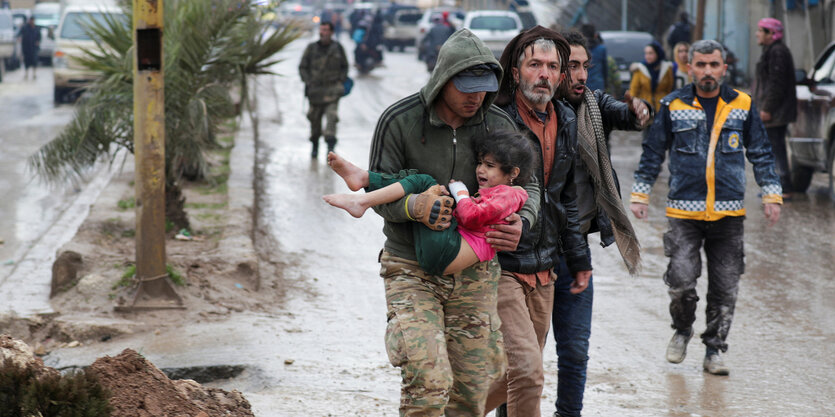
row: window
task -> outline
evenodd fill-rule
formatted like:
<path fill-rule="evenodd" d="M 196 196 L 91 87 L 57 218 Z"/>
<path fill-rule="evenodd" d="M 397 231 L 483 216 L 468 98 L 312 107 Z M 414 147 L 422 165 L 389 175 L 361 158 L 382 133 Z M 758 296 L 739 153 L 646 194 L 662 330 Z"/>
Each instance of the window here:
<path fill-rule="evenodd" d="M 517 30 L 518 28 L 515 20 L 506 16 L 480 16 L 472 19 L 470 23 L 470 29 L 481 30 Z"/>
<path fill-rule="evenodd" d="M 60 36 L 65 39 L 84 40 L 90 40 L 90 38 L 86 32 L 85 28 L 92 22 L 97 22 L 101 24 L 106 24 L 105 17 L 105 13 L 97 12 L 85 13 L 87 12 L 73 12 L 67 14 L 64 20 Z M 127 19 L 122 16 L 123 21 Z"/>

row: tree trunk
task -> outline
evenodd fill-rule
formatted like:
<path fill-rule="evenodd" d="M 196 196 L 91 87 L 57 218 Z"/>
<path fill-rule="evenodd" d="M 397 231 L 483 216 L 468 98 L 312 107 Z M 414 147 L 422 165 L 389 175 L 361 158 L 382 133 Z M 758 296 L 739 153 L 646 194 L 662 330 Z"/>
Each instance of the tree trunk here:
<path fill-rule="evenodd" d="M 166 220 L 174 224 L 176 232 L 182 229 L 190 229 L 190 226 L 187 214 L 184 209 L 185 197 L 183 197 L 181 188 L 178 183 L 174 182 L 175 183 L 166 183 L 165 192 L 165 209 Z"/>

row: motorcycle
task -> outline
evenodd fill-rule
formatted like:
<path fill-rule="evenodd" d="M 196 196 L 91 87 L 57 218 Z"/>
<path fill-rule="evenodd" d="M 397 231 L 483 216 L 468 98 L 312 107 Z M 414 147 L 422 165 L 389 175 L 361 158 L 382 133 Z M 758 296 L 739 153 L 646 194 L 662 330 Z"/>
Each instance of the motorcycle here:
<path fill-rule="evenodd" d="M 367 74 L 381 63 L 383 59 L 383 52 L 382 48 L 379 44 L 372 46 L 367 43 L 359 43 L 354 51 L 355 57 L 355 64 L 360 74 Z"/>

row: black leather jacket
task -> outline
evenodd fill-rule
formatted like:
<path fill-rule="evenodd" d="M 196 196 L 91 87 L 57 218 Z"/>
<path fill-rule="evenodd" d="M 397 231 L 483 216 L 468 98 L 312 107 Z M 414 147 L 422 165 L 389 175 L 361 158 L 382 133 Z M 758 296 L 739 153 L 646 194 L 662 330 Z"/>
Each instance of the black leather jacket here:
<path fill-rule="evenodd" d="M 580 230 L 576 200 L 576 187 L 573 176 L 577 149 L 577 130 L 575 113 L 569 106 L 561 101 L 552 100 L 558 120 L 558 128 L 554 161 L 548 184 L 543 184 L 540 209 L 537 222 L 531 227 L 524 221 L 523 231 L 516 252 L 498 252 L 498 258 L 503 270 L 528 274 L 550 269 L 558 265 L 560 255 L 564 256 L 572 273 L 579 271 L 592 269 L 588 253 L 588 246 Z M 541 160 L 542 152 L 540 142 L 525 124 L 518 111 L 515 100 L 511 100 L 503 109 L 515 120 L 520 130 L 527 133 Z M 540 162 L 536 177 L 541 181 L 544 177 L 544 170 Z"/>

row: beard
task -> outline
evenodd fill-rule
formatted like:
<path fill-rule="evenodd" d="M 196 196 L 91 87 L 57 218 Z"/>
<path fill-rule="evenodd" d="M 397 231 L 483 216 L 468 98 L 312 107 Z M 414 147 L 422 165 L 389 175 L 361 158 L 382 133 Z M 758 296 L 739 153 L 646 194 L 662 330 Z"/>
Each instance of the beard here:
<path fill-rule="evenodd" d="M 706 92 L 710 92 L 714 91 L 719 88 L 719 81 L 711 76 L 706 76 L 696 81 L 699 89 Z"/>
<path fill-rule="evenodd" d="M 534 104 L 538 104 L 540 105 L 545 104 L 553 98 L 556 90 L 556 86 L 551 84 L 547 80 L 543 80 L 536 83 L 530 83 L 520 77 L 519 88 L 525 97 Z M 548 93 L 537 91 L 537 87 L 544 87 L 548 89 Z"/>

